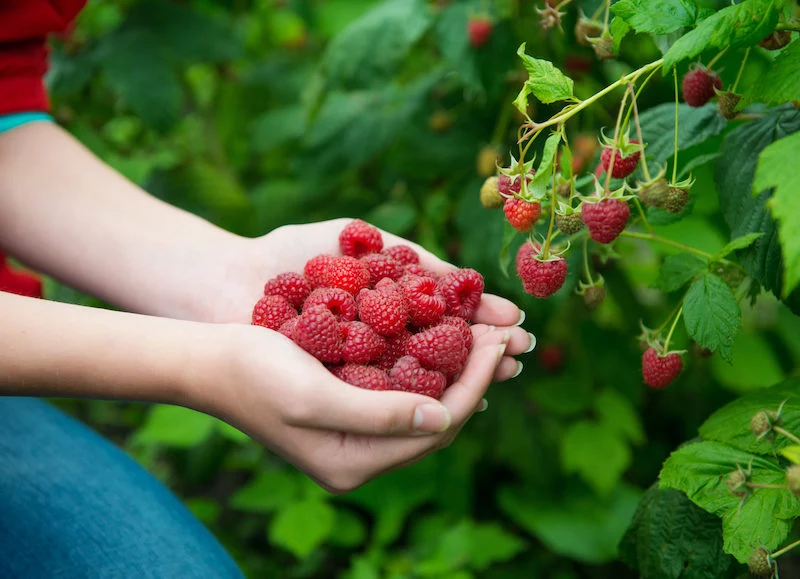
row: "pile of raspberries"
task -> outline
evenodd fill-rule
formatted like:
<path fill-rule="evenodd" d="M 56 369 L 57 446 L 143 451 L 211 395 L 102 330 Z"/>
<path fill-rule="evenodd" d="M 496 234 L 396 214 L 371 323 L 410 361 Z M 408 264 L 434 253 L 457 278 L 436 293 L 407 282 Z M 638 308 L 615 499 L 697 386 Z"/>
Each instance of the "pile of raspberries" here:
<path fill-rule="evenodd" d="M 352 385 L 372 390 L 399 390 L 417 393 L 439 399 L 463 368 L 473 341 L 469 322 L 479 304 L 484 288 L 484 278 L 475 270 L 462 268 L 440 276 L 421 267 L 418 252 L 406 245 L 384 247 L 380 230 L 362 220 L 354 220 L 343 229 L 338 238 L 342 256 L 319 255 L 306 262 L 303 273 L 283 273 L 265 282 L 264 295 L 253 307 L 252 324 L 280 332 L 322 362 L 338 378 Z"/>

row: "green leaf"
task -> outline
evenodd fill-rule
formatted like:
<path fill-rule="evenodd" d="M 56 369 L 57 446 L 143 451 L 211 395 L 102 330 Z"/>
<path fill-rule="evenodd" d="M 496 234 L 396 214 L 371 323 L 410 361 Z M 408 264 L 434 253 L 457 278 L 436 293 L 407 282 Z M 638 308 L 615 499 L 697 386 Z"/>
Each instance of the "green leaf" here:
<path fill-rule="evenodd" d="M 309 555 L 329 538 L 335 529 L 336 512 L 334 508 L 323 501 L 315 499 L 292 503 L 278 513 L 272 521 L 269 527 L 268 535 L 270 542 L 289 551 L 299 559 L 303 559 Z"/>
<path fill-rule="evenodd" d="M 547 139 L 543 149 L 541 162 L 537 168 L 536 173 L 527 188 L 528 193 L 532 199 L 542 200 L 546 195 L 548 186 L 552 185 L 553 179 L 553 164 L 555 160 L 556 154 L 561 137 L 559 133 L 552 133 Z"/>
<path fill-rule="evenodd" d="M 733 344 L 741 324 L 741 312 L 737 302 L 729 286 L 720 278 L 707 272 L 703 277 L 695 281 L 690 287 L 684 299 L 684 319 L 688 333 L 700 346 L 718 352 L 723 359 L 731 361 Z"/>
<path fill-rule="evenodd" d="M 557 500 L 549 495 L 538 495 L 529 489 L 503 487 L 499 492 L 498 501 L 503 512 L 512 520 L 541 541 L 550 551 L 585 563 L 596 564 L 607 563 L 617 558 L 617 546 L 632 518 L 642 492 L 625 484 L 616 485 L 610 496 L 600 499 L 596 495 L 565 492 Z"/>
<path fill-rule="evenodd" d="M 284 144 L 292 140 L 300 138 L 303 134 L 305 129 L 306 117 L 305 109 L 299 105 L 290 106 L 271 110 L 253 121 L 253 146 L 255 151 L 262 153 Z"/>
<path fill-rule="evenodd" d="M 508 561 L 525 549 L 526 543 L 516 535 L 508 531 L 496 523 L 488 523 L 484 524 L 476 524 L 472 527 L 470 535 L 470 550 L 469 554 L 470 566 L 477 571 L 486 571 L 494 564 Z"/>
<path fill-rule="evenodd" d="M 751 83 L 749 90 L 743 96 L 746 103 L 758 102 L 779 104 L 793 101 L 800 100 L 800 43 L 792 42 L 777 56 L 755 81 Z"/>
<path fill-rule="evenodd" d="M 463 520 L 457 524 L 445 527 L 433 540 L 437 542 L 435 551 L 423 561 L 415 566 L 415 572 L 422 577 L 445 577 L 460 567 L 467 566 L 478 571 L 484 571 L 496 563 L 501 563 L 512 558 L 525 549 L 525 541 L 496 524 L 477 524 L 468 520 Z"/>
<path fill-rule="evenodd" d="M 632 29 L 628 23 L 621 18 L 614 18 L 610 25 L 610 31 L 612 38 L 612 49 L 615 54 L 619 54 L 622 41 Z"/>
<path fill-rule="evenodd" d="M 685 285 L 699 274 L 708 269 L 708 264 L 694 255 L 687 253 L 680 253 L 667 256 L 664 261 L 661 267 L 659 277 L 655 284 L 661 290 L 668 293 L 676 291 Z"/>
<path fill-rule="evenodd" d="M 726 484 L 727 476 L 740 468 L 751 471 L 748 481 L 755 484 L 784 485 L 786 480 L 785 470 L 776 462 L 751 454 L 717 442 L 699 442 L 684 446 L 672 454 L 665 463 L 660 475 L 660 487 L 677 489 L 684 492 L 696 504 L 708 511 L 721 517 L 723 522 L 724 549 L 742 563 L 746 562 L 755 547 L 761 545 L 770 550 L 775 549 L 787 536 L 795 518 L 800 516 L 800 501 L 784 488 L 754 488 L 744 501 L 738 496 L 733 494 Z"/>
<path fill-rule="evenodd" d="M 749 453 L 772 456 L 774 451 L 795 444 L 783 436 L 757 438 L 750 430 L 749 425 L 753 416 L 762 411 L 777 412 L 782 403 L 781 422 L 783 428 L 794 433 L 800 433 L 800 379 L 794 378 L 781 383 L 771 388 L 754 392 L 727 404 L 709 417 L 699 430 L 700 435 L 706 440 L 722 442 Z"/>
<path fill-rule="evenodd" d="M 476 53 L 469 42 L 469 37 L 466 33 L 471 8 L 467 4 L 459 3 L 453 3 L 442 9 L 436 24 L 436 40 L 443 57 L 449 66 L 457 72 L 466 86 L 475 90 L 482 90 L 482 85 L 476 63 Z"/>
<path fill-rule="evenodd" d="M 561 441 L 561 460 L 565 472 L 578 474 L 601 495 L 608 495 L 616 486 L 620 478 L 631 462 L 630 449 L 615 429 L 606 425 L 588 421 L 573 423 L 565 433 Z"/>
<path fill-rule="evenodd" d="M 800 445 L 792 445 L 781 449 L 780 453 L 788 460 L 794 464 L 800 464 Z"/>
<path fill-rule="evenodd" d="M 300 492 L 299 478 L 293 473 L 286 471 L 273 470 L 259 473 L 244 486 L 238 489 L 230 498 L 230 506 L 241 511 L 260 513 L 270 513 L 297 500 Z"/>
<path fill-rule="evenodd" d="M 628 399 L 616 390 L 608 389 L 599 394 L 595 402 L 595 408 L 600 421 L 604 426 L 616 432 L 634 444 L 642 444 L 645 440 L 645 434 L 637 411 Z"/>
<path fill-rule="evenodd" d="M 694 25 L 698 18 L 698 8 L 693 0 L 621 0 L 611 6 L 612 12 L 619 18 L 623 19 L 635 30 L 640 33 L 667 34 L 680 28 Z"/>
<path fill-rule="evenodd" d="M 411 202 L 407 201 L 389 201 L 377 206 L 363 217 L 365 220 L 378 227 L 396 235 L 404 235 L 411 231 L 417 222 L 418 216 L 417 210 Z"/>
<path fill-rule="evenodd" d="M 243 444 L 248 442 L 251 440 L 250 436 L 234 427 L 222 421 L 217 420 L 216 423 L 217 430 L 221 435 L 229 440 L 238 444 Z"/>
<path fill-rule="evenodd" d="M 764 389 L 784 379 L 784 373 L 773 346 L 762 334 L 751 331 L 740 334 L 737 338 L 733 348 L 731 365 L 715 357 L 710 361 L 714 377 L 722 384 L 728 388 L 740 393 L 744 393 L 757 389 Z"/>
<path fill-rule="evenodd" d="M 153 443 L 176 447 L 190 447 L 198 445 L 207 439 L 214 429 L 216 419 L 206 414 L 200 413 L 183 407 L 168 405 L 157 405 L 152 407 L 142 427 L 136 432 L 135 439 L 139 442 Z"/>
<path fill-rule="evenodd" d="M 767 36 L 775 29 L 782 7 L 782 0 L 746 0 L 742 3 L 724 8 L 704 20 L 693 30 L 676 41 L 664 56 L 663 68 L 665 72 L 671 70 L 680 61 L 698 56 L 705 51 L 714 49 L 733 48 L 755 44 Z"/>
<path fill-rule="evenodd" d="M 336 532 L 331 535 L 329 540 L 332 545 L 352 549 L 364 544 L 367 536 L 367 530 L 366 525 L 360 516 L 348 509 L 339 507 L 336 511 L 336 519 L 335 526 Z"/>
<path fill-rule="evenodd" d="M 751 246 L 738 252 L 737 258 L 748 274 L 767 290 L 779 295 L 783 292 L 783 262 L 776 224 L 768 209 L 771 193 L 767 189 L 754 198 L 752 192 L 759 154 L 773 142 L 800 130 L 800 112 L 791 106 L 783 106 L 768 112 L 762 117 L 735 129 L 726 136 L 717 162 L 715 179 L 722 212 L 731 230 L 731 237 L 736 238 L 752 232 L 765 233 Z M 784 300 L 794 313 L 800 313 L 800 290 L 796 290 Z"/>
<path fill-rule="evenodd" d="M 735 561 L 723 551 L 721 520 L 716 516 L 708 513 L 690 501 L 683 493 L 673 489 L 661 489 L 654 487 L 646 492 L 620 545 L 620 556 L 624 562 L 639 571 L 642 579 L 717 579 L 728 576 L 728 572 Z"/>
<path fill-rule="evenodd" d="M 558 101 L 571 99 L 573 95 L 573 81 L 563 73 L 549 61 L 534 58 L 525 54 L 526 43 L 523 43 L 517 51 L 529 76 L 514 103 L 518 110 L 527 115 L 528 96 L 533 95 L 541 102 L 547 104 Z"/>
<path fill-rule="evenodd" d="M 506 221 L 504 221 L 503 240 L 499 255 L 499 267 L 503 275 L 507 278 L 509 277 L 508 268 L 511 261 L 511 244 L 517 235 L 517 231 Z"/>
<path fill-rule="evenodd" d="M 662 165 L 674 155 L 675 103 L 664 103 L 643 111 L 640 117 L 640 121 L 643 137 L 647 144 L 646 151 L 648 162 L 651 158 L 655 164 Z M 678 129 L 678 144 L 679 150 L 683 150 L 703 142 L 721 133 L 727 127 L 727 121 L 719 113 L 716 104 L 710 104 L 703 107 L 694 107 L 681 103 L 678 108 L 679 112 Z"/>
<path fill-rule="evenodd" d="M 763 232 L 752 232 L 754 233 L 749 233 L 735 239 L 730 242 L 713 257 L 712 261 L 716 261 L 724 258 L 732 252 L 747 248 L 751 246 L 757 240 L 764 235 Z"/>
<path fill-rule="evenodd" d="M 779 139 L 764 149 L 760 154 L 753 186 L 756 193 L 765 189 L 774 188 L 772 199 L 768 204 L 778 224 L 778 235 L 781 245 L 784 269 L 782 295 L 786 298 L 800 283 L 800 222 L 797 218 L 800 213 L 800 181 L 797 177 L 797 162 L 800 150 L 800 131 L 789 136 Z"/>

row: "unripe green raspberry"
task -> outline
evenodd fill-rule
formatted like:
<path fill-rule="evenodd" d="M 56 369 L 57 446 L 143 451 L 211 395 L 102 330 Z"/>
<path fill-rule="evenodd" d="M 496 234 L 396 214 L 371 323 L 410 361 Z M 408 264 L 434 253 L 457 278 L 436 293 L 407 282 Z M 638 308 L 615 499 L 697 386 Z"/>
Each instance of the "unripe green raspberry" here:
<path fill-rule="evenodd" d="M 689 197 L 688 192 L 684 189 L 676 187 L 670 187 L 667 192 L 664 201 L 664 209 L 670 213 L 677 214 L 683 211 L 688 202 Z"/>
<path fill-rule="evenodd" d="M 584 290 L 583 297 L 585 303 L 590 312 L 598 308 L 603 302 L 606 296 L 606 289 L 604 285 L 600 285 L 596 286 L 592 286 L 588 287 Z"/>
<path fill-rule="evenodd" d="M 582 229 L 584 224 L 580 212 L 573 212 L 575 213 L 563 214 L 556 214 L 555 218 L 558 229 L 565 235 L 573 235 Z"/>
<path fill-rule="evenodd" d="M 768 412 L 763 410 L 756 413 L 751 419 L 749 427 L 752 433 L 760 438 L 770 432 L 772 428 L 772 422 L 774 419 L 774 413 Z"/>
<path fill-rule="evenodd" d="M 796 497 L 800 498 L 800 465 L 796 464 L 789 467 L 786 472 L 787 484 L 789 489 Z"/>
<path fill-rule="evenodd" d="M 745 473 L 740 470 L 737 470 L 730 473 L 726 478 L 725 483 L 732 494 L 738 497 L 744 497 L 747 493 L 747 485 L 746 487 L 747 479 Z"/>
<path fill-rule="evenodd" d="M 609 60 L 615 58 L 615 55 L 613 51 L 613 39 L 606 36 L 591 40 L 596 57 L 600 60 Z"/>
<path fill-rule="evenodd" d="M 732 119 L 736 117 L 738 113 L 735 110 L 742 97 L 739 95 L 730 91 L 717 92 L 718 100 L 718 105 L 720 113 L 727 119 Z"/>
<path fill-rule="evenodd" d="M 774 564 L 771 559 L 768 551 L 762 547 L 758 547 L 751 555 L 748 561 L 748 567 L 751 574 L 756 577 L 761 578 L 770 578 L 773 574 L 774 568 Z"/>
<path fill-rule="evenodd" d="M 647 206 L 662 207 L 664 203 L 669 190 L 669 186 L 667 182 L 663 177 L 651 183 L 641 184 L 636 193 L 640 200 Z"/>
<path fill-rule="evenodd" d="M 489 209 L 503 207 L 505 199 L 498 193 L 498 178 L 493 176 L 486 179 L 480 190 L 480 200 L 483 207 Z"/>

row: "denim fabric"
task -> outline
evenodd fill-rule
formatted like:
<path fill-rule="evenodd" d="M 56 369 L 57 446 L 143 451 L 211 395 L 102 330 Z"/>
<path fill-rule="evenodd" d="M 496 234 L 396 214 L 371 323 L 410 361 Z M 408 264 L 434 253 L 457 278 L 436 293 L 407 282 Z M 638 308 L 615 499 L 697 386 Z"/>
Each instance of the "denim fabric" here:
<path fill-rule="evenodd" d="M 0 115 L 0 133 L 7 131 L 27 123 L 35 121 L 53 121 L 52 117 L 46 113 L 36 112 L 29 112 L 25 113 L 18 113 L 6 115 Z"/>
<path fill-rule="evenodd" d="M 163 579 L 225 579 L 243 577 L 234 562 L 210 533 L 167 489 L 116 446 L 46 402 L 27 398 L 0 397 L 0 576 L 4 579 Z"/>

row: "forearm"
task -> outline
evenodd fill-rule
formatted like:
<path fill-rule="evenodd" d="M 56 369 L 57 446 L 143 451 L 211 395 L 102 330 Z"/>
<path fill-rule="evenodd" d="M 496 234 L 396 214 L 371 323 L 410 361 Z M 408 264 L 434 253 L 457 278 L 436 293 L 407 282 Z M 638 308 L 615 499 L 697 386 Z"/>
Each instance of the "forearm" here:
<path fill-rule="evenodd" d="M 203 321 L 230 321 L 208 319 L 211 313 L 225 309 L 208 305 L 211 300 L 241 301 L 241 296 L 228 295 L 242 285 L 229 283 L 232 278 L 247 274 L 241 270 L 246 260 L 239 257 L 248 247 L 247 241 L 149 195 L 104 164 L 65 131 L 50 123 L 33 123 L 0 135 L 0 245 L 29 265 L 66 283 L 128 311 Z"/>
<path fill-rule="evenodd" d="M 213 344 L 209 336 L 209 325 L 183 321 L 124 313 L 20 297 L 0 292 L 0 309 L 3 319 L 0 329 L 0 395 L 68 397 L 147 401 L 186 404 L 193 399 L 194 388 L 211 367 L 216 351 L 223 351 L 221 344 Z"/>

